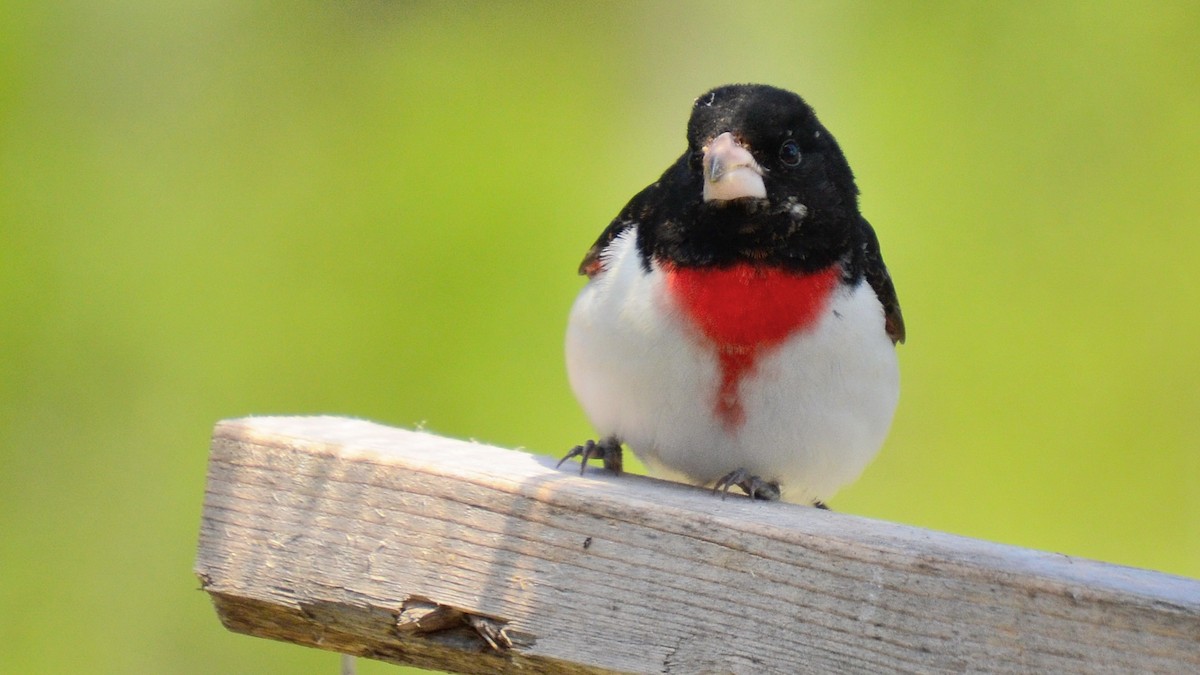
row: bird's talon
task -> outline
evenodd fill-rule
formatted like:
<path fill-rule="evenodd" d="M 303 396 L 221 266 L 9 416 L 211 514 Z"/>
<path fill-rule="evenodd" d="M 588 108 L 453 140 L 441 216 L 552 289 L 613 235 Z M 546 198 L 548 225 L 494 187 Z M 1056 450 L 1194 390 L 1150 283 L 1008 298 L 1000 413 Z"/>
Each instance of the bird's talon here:
<path fill-rule="evenodd" d="M 722 500 L 726 498 L 731 487 L 737 485 L 752 499 L 767 501 L 778 501 L 781 495 L 779 483 L 774 481 L 766 481 L 758 476 L 749 474 L 745 469 L 740 468 L 727 474 L 717 481 L 714 486 L 714 494 L 719 490 L 723 490 Z"/>
<path fill-rule="evenodd" d="M 572 448 L 567 454 L 560 459 L 556 465 L 556 469 L 562 466 L 561 464 L 574 457 L 582 455 L 585 451 L 583 446 L 577 445 Z M 592 441 L 588 441 L 588 443 L 592 443 Z"/>
<path fill-rule="evenodd" d="M 620 441 L 614 437 L 609 437 L 598 442 L 590 439 L 583 444 L 575 446 L 556 464 L 556 468 L 560 467 L 563 462 L 575 457 L 581 457 L 580 475 L 584 475 L 588 461 L 596 458 L 601 459 L 605 468 L 618 475 L 623 472 L 623 461 Z"/>

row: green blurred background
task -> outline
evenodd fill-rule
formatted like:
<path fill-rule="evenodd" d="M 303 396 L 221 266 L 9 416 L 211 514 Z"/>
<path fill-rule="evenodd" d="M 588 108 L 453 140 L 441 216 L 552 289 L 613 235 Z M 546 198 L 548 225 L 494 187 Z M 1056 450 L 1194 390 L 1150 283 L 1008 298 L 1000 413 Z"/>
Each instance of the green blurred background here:
<path fill-rule="evenodd" d="M 904 389 L 891 439 L 863 479 L 831 502 L 836 510 L 1200 578 L 1200 359 L 1196 352 L 1200 298 L 1200 3 L 1168 3 L 481 4 L 244 2 L 6 3 L 0 4 L 0 500 L 0 672 L 335 673 L 337 655 L 226 633 L 191 573 L 211 426 L 221 418 L 270 413 L 339 413 L 556 454 L 592 433 L 566 386 L 560 343 L 568 307 L 583 281 L 573 273 L 584 251 L 623 203 L 679 155 L 691 100 L 710 86 L 735 81 L 763 81 L 801 92 L 839 139 L 859 175 L 865 213 L 878 230 L 911 330 L 901 353 Z M 397 672 L 392 666 L 363 662 L 361 672 Z"/>

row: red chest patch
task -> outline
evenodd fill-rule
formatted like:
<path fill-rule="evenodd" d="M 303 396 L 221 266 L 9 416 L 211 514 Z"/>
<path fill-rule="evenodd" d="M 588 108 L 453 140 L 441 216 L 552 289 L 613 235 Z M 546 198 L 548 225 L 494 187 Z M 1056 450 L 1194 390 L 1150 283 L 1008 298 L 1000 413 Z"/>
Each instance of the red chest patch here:
<path fill-rule="evenodd" d="M 721 371 L 721 383 L 715 410 L 728 427 L 737 427 L 744 419 L 744 412 L 737 394 L 741 379 L 752 372 L 758 356 L 782 343 L 790 334 L 807 329 L 821 317 L 841 273 L 837 265 L 815 273 L 800 274 L 769 267 L 743 264 L 723 269 L 666 267 L 668 289 L 679 306 L 718 353 Z"/>

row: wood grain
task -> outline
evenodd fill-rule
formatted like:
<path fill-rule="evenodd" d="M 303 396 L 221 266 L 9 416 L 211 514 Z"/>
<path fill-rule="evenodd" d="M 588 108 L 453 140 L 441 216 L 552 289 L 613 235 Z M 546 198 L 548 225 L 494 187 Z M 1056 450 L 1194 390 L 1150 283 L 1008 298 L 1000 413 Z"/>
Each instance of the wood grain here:
<path fill-rule="evenodd" d="M 788 504 L 717 498 L 705 490 L 631 475 L 616 477 L 594 468 L 581 478 L 575 465 L 556 471 L 553 459 L 346 418 L 277 418 L 230 419 L 215 427 L 195 571 L 225 626 L 234 631 L 398 663 L 465 673 L 649 673 L 1123 672 L 1200 673 L 1200 581 L 1007 546 Z M 481 638 L 473 623 L 493 632 L 495 648 Z"/>

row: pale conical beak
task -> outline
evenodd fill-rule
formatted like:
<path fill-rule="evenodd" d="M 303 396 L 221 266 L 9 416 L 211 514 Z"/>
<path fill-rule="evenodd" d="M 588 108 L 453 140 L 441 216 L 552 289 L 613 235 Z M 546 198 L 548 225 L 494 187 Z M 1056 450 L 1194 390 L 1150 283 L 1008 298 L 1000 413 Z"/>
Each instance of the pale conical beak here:
<path fill-rule="evenodd" d="M 730 132 L 724 132 L 711 141 L 704 149 L 703 164 L 704 181 L 703 188 L 703 201 L 726 201 L 745 197 L 766 198 L 766 192 L 762 177 L 762 170 L 749 151 L 737 143 Z"/>

